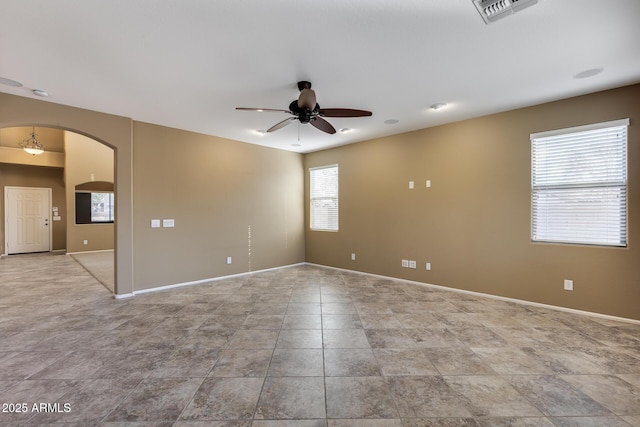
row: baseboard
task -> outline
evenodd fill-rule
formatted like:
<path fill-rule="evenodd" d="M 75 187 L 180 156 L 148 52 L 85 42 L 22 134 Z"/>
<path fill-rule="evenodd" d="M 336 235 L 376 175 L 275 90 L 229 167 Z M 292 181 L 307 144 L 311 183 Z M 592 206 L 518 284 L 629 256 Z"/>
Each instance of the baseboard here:
<path fill-rule="evenodd" d="M 125 294 L 113 294 L 113 297 L 116 299 L 124 299 L 133 297 L 135 295 L 132 293 L 129 293 Z"/>
<path fill-rule="evenodd" d="M 306 265 L 367 276 L 391 280 L 442 290 L 460 293 L 524 305 L 598 318 L 640 325 L 640 320 L 633 319 L 580 310 L 507 297 L 455 288 L 388 276 L 329 266 L 306 262 L 305 262 L 259 270 L 228 275 L 193 281 L 179 283 L 135 291 L 125 294 L 114 294 L 114 299 L 124 299 L 147 293 L 155 292 L 223 280 L 251 275 L 253 274 Z"/>
<path fill-rule="evenodd" d="M 461 293 L 476 296 L 483 297 L 535 307 L 548 309 L 609 320 L 640 325 L 640 320 L 633 319 L 580 310 L 565 307 L 546 304 L 489 294 L 437 285 L 405 279 L 346 269 L 311 263 L 304 263 L 307 265 L 357 274 L 386 279 L 400 281 L 406 283 L 443 290 Z"/>
<path fill-rule="evenodd" d="M 92 253 L 112 252 L 114 252 L 114 249 L 103 249 L 105 250 L 100 250 L 84 251 L 70 252 L 66 252 L 67 255 L 74 255 Z"/>
<path fill-rule="evenodd" d="M 138 295 L 148 293 L 161 291 L 206 283 L 228 279 L 242 277 L 258 273 L 261 273 L 278 270 L 285 268 L 290 268 L 305 265 L 305 262 L 275 267 L 259 270 L 240 273 L 229 275 L 210 278 L 161 286 L 135 291 L 125 294 L 114 294 L 114 298 L 119 299 L 129 298 Z"/>

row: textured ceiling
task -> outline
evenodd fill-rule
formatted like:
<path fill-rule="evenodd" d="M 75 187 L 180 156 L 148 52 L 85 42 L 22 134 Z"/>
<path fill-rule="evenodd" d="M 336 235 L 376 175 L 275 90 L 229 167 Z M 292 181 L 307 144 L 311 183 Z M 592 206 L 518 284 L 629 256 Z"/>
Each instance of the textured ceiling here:
<path fill-rule="evenodd" d="M 129 117 L 136 120 L 294 151 L 307 152 L 640 82 L 640 0 L 539 0 L 538 4 L 486 26 L 470 0 L 328 0 L 315 2 L 298 0 L 57 0 L 4 1 L 0 18 L 0 77 L 21 81 L 23 88 L 0 84 L 0 91 L 33 98 L 32 88 L 49 91 L 47 101 Z M 327 119 L 337 128 L 352 128 L 352 132 L 327 135 L 309 125 L 295 124 L 266 135 L 257 134 L 287 117 L 285 113 L 235 111 L 235 106 L 285 109 L 298 96 L 297 80 L 311 80 L 320 106 L 372 110 L 373 117 Z M 587 79 L 573 77 L 592 68 L 603 71 Z M 432 112 L 428 106 L 443 101 L 449 107 Z M 384 124 L 389 119 L 399 120 L 397 124 Z"/>

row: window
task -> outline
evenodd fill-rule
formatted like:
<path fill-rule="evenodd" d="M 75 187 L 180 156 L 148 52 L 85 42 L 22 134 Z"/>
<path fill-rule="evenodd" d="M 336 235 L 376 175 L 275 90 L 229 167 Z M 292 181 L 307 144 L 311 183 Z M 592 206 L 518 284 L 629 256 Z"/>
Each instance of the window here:
<path fill-rule="evenodd" d="M 310 228 L 313 230 L 326 231 L 338 231 L 338 165 L 318 167 L 310 169 Z"/>
<path fill-rule="evenodd" d="M 111 192 L 76 192 L 76 224 L 106 223 L 110 223 L 114 221 L 114 194 Z"/>
<path fill-rule="evenodd" d="M 559 130 L 532 134 L 532 241 L 601 245 L 627 246 L 627 129 L 629 119 Z"/>

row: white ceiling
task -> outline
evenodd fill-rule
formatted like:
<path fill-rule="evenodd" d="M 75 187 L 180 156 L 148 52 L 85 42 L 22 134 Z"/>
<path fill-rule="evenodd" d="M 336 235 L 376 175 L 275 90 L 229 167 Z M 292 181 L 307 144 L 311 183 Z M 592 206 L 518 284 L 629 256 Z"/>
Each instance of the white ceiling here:
<path fill-rule="evenodd" d="M 47 101 L 129 117 L 136 120 L 299 152 L 307 152 L 640 82 L 640 0 L 546 0 L 487 26 L 470 0 L 72 0 L 2 1 L 0 17 L 0 77 L 19 81 L 24 87 L 0 86 L 2 92 L 33 98 L 32 88 L 50 92 Z M 373 111 L 373 117 L 327 119 L 337 128 L 352 128 L 350 133 L 328 135 L 311 126 L 294 124 L 264 136 L 257 133 L 288 117 L 285 113 L 235 111 L 235 106 L 287 109 L 290 102 L 298 97 L 297 80 L 311 80 L 319 104 L 325 108 L 353 108 Z M 603 72 L 587 79 L 573 78 L 577 73 L 600 68 Z M 437 111 L 429 110 L 430 104 L 447 102 L 448 108 Z M 391 118 L 400 121 L 393 125 L 383 123 Z"/>

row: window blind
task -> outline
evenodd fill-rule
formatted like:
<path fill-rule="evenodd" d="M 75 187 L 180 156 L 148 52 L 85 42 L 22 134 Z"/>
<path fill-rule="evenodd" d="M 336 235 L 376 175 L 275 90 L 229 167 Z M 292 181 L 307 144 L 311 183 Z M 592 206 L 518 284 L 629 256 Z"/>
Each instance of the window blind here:
<path fill-rule="evenodd" d="M 532 241 L 620 246 L 627 246 L 627 128 L 629 121 L 625 119 L 616 121 L 531 135 L 532 149 Z"/>
<path fill-rule="evenodd" d="M 338 165 L 331 165 L 310 169 L 310 227 L 312 230 L 329 231 L 338 231 L 338 215 L 339 211 L 338 184 L 338 176 L 339 172 Z"/>

